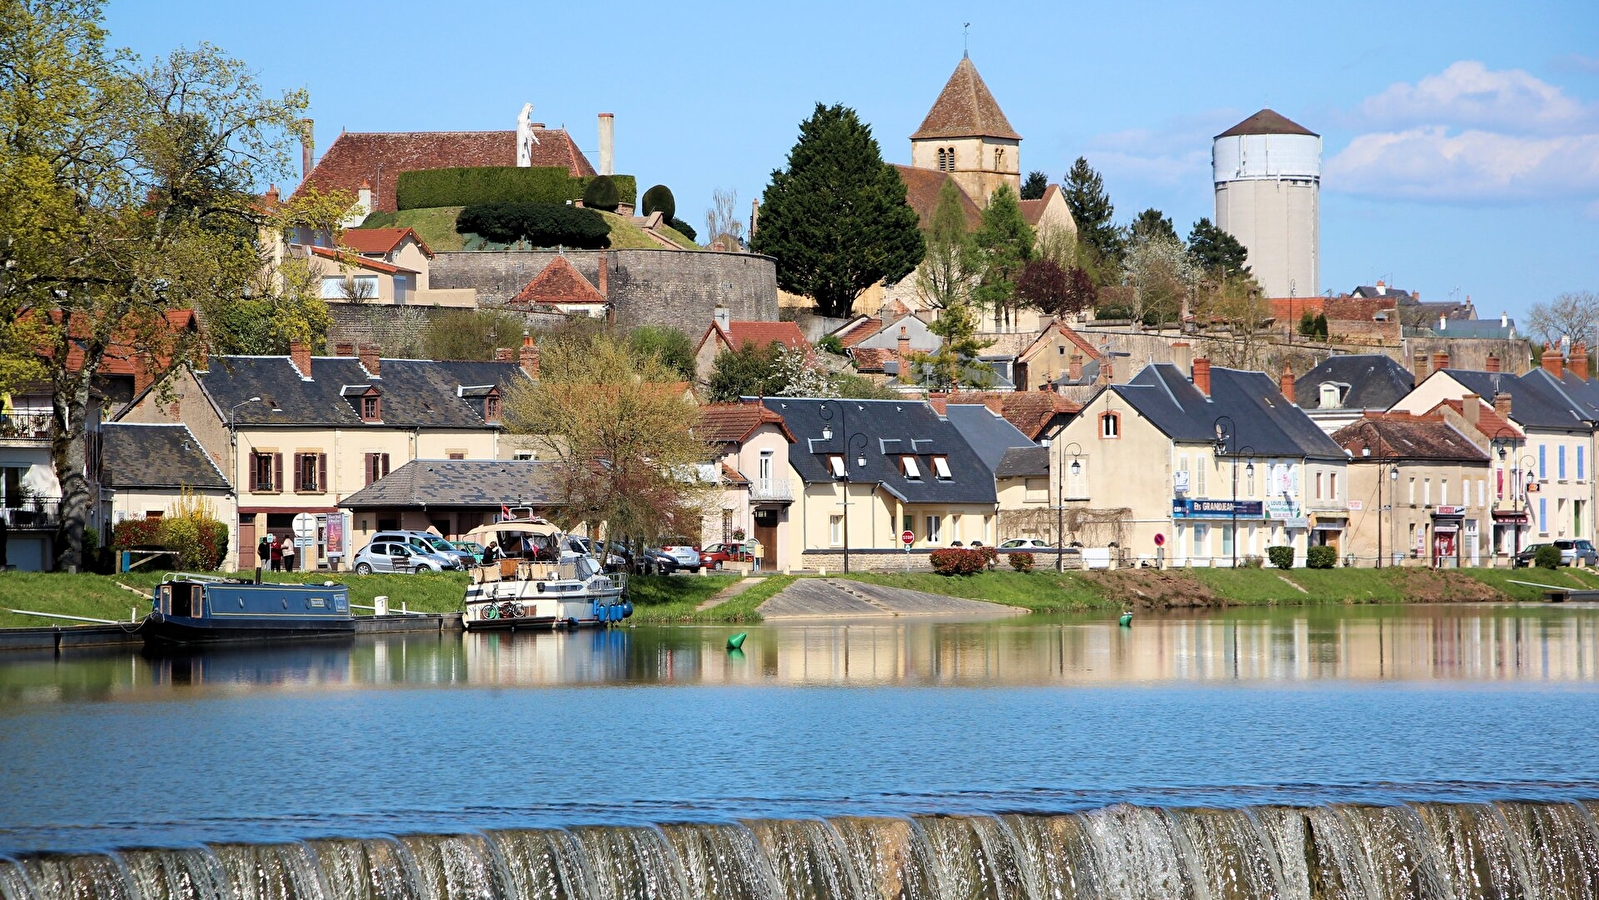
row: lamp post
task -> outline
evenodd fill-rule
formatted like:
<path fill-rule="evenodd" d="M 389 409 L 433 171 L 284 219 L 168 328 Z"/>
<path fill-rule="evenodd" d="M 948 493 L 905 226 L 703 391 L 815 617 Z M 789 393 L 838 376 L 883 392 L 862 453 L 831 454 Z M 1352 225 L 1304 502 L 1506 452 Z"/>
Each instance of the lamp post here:
<path fill-rule="evenodd" d="M 1215 452 L 1217 456 L 1228 455 L 1232 456 L 1232 497 L 1230 511 L 1230 523 L 1229 542 L 1231 546 L 1231 566 L 1236 569 L 1238 540 L 1237 525 L 1238 456 L 1247 455 L 1249 460 L 1246 466 L 1246 474 L 1252 477 L 1254 473 L 1253 448 L 1247 445 L 1229 450 L 1234 436 L 1234 422 L 1228 415 L 1218 416 L 1214 423 L 1215 433 Z"/>
<path fill-rule="evenodd" d="M 1057 513 L 1057 529 L 1056 533 L 1057 543 L 1056 551 L 1058 572 L 1063 571 L 1064 539 L 1064 503 L 1066 498 L 1065 479 L 1061 478 L 1059 486 Z M 1060 455 L 1063 461 L 1065 453 L 1070 452 L 1072 459 L 1070 466 L 1070 473 L 1074 480 L 1081 472 L 1080 456 L 1082 455 L 1082 447 L 1077 442 L 1073 441 L 1062 446 Z"/>
<path fill-rule="evenodd" d="M 841 432 L 845 437 L 844 453 L 839 455 L 841 463 L 839 469 L 833 470 L 829 461 L 829 468 L 843 483 L 843 510 L 842 523 L 843 567 L 845 575 L 850 573 L 849 534 L 849 458 L 852 454 L 857 456 L 857 466 L 862 467 L 866 465 L 865 455 L 868 439 L 863 432 L 849 433 L 847 423 L 846 403 L 841 401 L 836 408 Z M 834 410 L 825 403 L 820 406 L 818 414 L 823 421 L 822 436 L 824 441 L 831 442 L 833 435 L 831 424 L 834 414 Z M 854 451 L 858 441 L 860 450 Z"/>
<path fill-rule="evenodd" d="M 1508 426 L 1503 426 L 1497 430 L 1492 439 L 1501 465 L 1500 478 L 1504 476 L 1504 464 L 1508 455 L 1514 453 L 1520 435 Z M 1520 549 L 1520 524 L 1512 521 L 1513 533 L 1513 549 L 1512 556 L 1519 555 Z M 1511 498 L 1514 505 L 1520 484 L 1520 474 L 1518 469 L 1511 487 Z M 1502 486 L 1496 486 L 1496 494 L 1502 494 Z M 1519 460 L 1511 459 L 1513 465 L 1519 464 Z"/>
<path fill-rule="evenodd" d="M 262 397 L 254 396 L 232 406 L 229 410 L 227 424 L 229 435 L 229 443 L 230 453 L 232 457 L 230 470 L 235 481 L 237 484 L 237 446 L 235 424 L 235 414 L 238 409 L 248 404 L 262 401 Z"/>
<path fill-rule="evenodd" d="M 1530 488 L 1536 460 L 1530 455 L 1520 456 L 1519 462 L 1521 467 L 1519 478 L 1524 506 L 1524 511 L 1530 531 L 1531 517 L 1531 505 Z M 1517 532 L 1517 555 L 1520 550 L 1520 526 L 1518 523 Z"/>

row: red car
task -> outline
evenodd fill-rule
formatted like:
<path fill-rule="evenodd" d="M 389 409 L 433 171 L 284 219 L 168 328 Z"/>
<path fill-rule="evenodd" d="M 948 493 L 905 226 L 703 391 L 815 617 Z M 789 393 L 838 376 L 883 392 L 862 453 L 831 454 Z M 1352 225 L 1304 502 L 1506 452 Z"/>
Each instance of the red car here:
<path fill-rule="evenodd" d="M 721 569 L 726 562 L 746 562 L 751 561 L 752 557 L 745 548 L 745 544 L 741 542 L 715 543 L 704 548 L 700 553 L 701 564 L 706 567 L 714 569 Z"/>

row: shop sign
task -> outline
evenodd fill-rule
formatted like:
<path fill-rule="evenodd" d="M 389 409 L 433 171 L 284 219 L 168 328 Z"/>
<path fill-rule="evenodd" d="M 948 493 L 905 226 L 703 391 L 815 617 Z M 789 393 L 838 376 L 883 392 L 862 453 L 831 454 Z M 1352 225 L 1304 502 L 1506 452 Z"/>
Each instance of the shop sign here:
<path fill-rule="evenodd" d="M 1259 519 L 1264 517 L 1263 502 L 1256 500 L 1209 500 L 1177 498 L 1173 500 L 1172 514 L 1174 518 L 1252 518 Z"/>
<path fill-rule="evenodd" d="M 1304 530 L 1309 528 L 1309 521 L 1308 517 L 1292 517 L 1284 519 L 1284 527 L 1287 529 L 1295 529 Z"/>
<path fill-rule="evenodd" d="M 1297 511 L 1293 502 L 1285 500 L 1272 500 L 1265 503 L 1269 519 L 1289 519 L 1294 517 Z"/>
<path fill-rule="evenodd" d="M 1359 512 L 1363 510 L 1363 500 L 1359 499 L 1352 499 L 1348 501 L 1348 509 L 1352 512 Z"/>
<path fill-rule="evenodd" d="M 1443 506 L 1441 505 L 1436 508 L 1435 515 L 1441 516 L 1456 515 L 1463 515 L 1464 508 L 1456 506 Z"/>

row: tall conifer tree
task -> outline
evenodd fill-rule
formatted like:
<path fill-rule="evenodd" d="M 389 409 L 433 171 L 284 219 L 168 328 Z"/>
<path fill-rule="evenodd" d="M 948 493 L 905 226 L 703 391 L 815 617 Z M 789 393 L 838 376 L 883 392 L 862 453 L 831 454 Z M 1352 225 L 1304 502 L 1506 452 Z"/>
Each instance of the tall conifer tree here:
<path fill-rule="evenodd" d="M 1073 165 L 1066 179 L 1064 198 L 1071 210 L 1078 229 L 1079 240 L 1093 249 L 1102 262 L 1113 263 L 1119 260 L 1123 251 L 1122 233 L 1113 223 L 1114 207 L 1105 191 L 1102 178 L 1087 162 L 1085 157 L 1079 157 Z"/>

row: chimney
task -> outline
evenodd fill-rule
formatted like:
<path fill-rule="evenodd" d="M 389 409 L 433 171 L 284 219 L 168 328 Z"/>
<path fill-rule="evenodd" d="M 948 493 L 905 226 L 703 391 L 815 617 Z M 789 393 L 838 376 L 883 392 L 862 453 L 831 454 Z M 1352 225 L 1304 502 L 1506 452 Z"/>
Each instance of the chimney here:
<path fill-rule="evenodd" d="M 1469 393 L 1462 397 L 1462 413 L 1465 420 L 1472 429 L 1480 430 L 1479 425 L 1480 418 L 1481 398 L 1479 394 Z"/>
<path fill-rule="evenodd" d="M 1108 353 L 1099 360 L 1100 370 L 1099 375 L 1100 383 L 1105 384 L 1109 384 L 1113 382 L 1114 378 L 1114 368 L 1113 357 Z"/>
<path fill-rule="evenodd" d="M 369 378 L 381 378 L 380 365 L 380 359 L 381 347 L 368 344 L 359 347 L 359 358 L 362 365 L 369 373 Z"/>
<path fill-rule="evenodd" d="M 751 201 L 751 211 L 749 227 L 749 235 L 752 240 L 758 227 L 760 205 L 758 199 Z"/>
<path fill-rule="evenodd" d="M 369 181 L 363 179 L 358 189 L 357 205 L 369 213 L 374 210 L 373 201 L 373 194 L 372 187 Z"/>
<path fill-rule="evenodd" d="M 1074 352 L 1069 355 L 1068 372 L 1068 378 L 1074 384 L 1080 383 L 1083 375 L 1083 355 L 1079 352 Z"/>
<path fill-rule="evenodd" d="M 1381 296 L 1386 296 L 1386 286 L 1383 280 L 1379 279 L 1376 284 L 1377 293 Z"/>
<path fill-rule="evenodd" d="M 1588 352 L 1584 341 L 1579 341 L 1572 349 L 1568 365 L 1572 373 L 1584 381 L 1588 380 L 1589 368 Z"/>
<path fill-rule="evenodd" d="M 1210 369 L 1210 360 L 1206 357 L 1195 358 L 1192 364 L 1192 381 L 1196 388 L 1208 398 L 1211 392 Z"/>
<path fill-rule="evenodd" d="M 608 283 L 608 255 L 604 250 L 598 251 L 598 264 L 597 289 L 601 296 L 609 300 Z"/>
<path fill-rule="evenodd" d="M 299 372 L 303 380 L 312 380 L 312 366 L 310 345 L 300 341 L 293 341 L 290 345 L 290 359 Z"/>
<path fill-rule="evenodd" d="M 1295 381 L 1291 366 L 1285 363 L 1283 371 L 1280 377 L 1279 385 L 1282 396 L 1291 404 L 1295 402 Z"/>
<path fill-rule="evenodd" d="M 1501 363 L 1499 358 L 1495 353 L 1491 353 L 1486 357 L 1485 368 L 1486 372 L 1496 373 L 1501 371 Z"/>
<path fill-rule="evenodd" d="M 335 344 L 335 355 L 339 357 L 351 357 L 355 356 L 355 343 L 348 341 L 340 341 Z"/>
<path fill-rule="evenodd" d="M 208 371 L 208 346 L 202 341 L 197 343 L 194 353 L 194 364 L 197 371 Z"/>
<path fill-rule="evenodd" d="M 1509 393 L 1499 392 L 1494 395 L 1493 400 L 1493 405 L 1496 415 L 1509 422 L 1512 412 L 1512 397 Z"/>
<path fill-rule="evenodd" d="M 1444 314 L 1440 314 L 1439 319 L 1438 330 L 1441 332 L 1447 330 L 1447 316 Z"/>
<path fill-rule="evenodd" d="M 1426 379 L 1429 373 L 1428 366 L 1428 357 L 1424 352 L 1419 352 L 1414 355 L 1414 371 L 1416 384 L 1419 384 Z"/>
<path fill-rule="evenodd" d="M 511 348 L 495 348 L 494 355 L 494 361 L 499 362 L 513 362 L 516 358 L 514 352 Z"/>
<path fill-rule="evenodd" d="M 1450 354 L 1447 352 L 1435 352 L 1432 356 L 1432 367 L 1433 371 L 1439 371 L 1448 369 L 1450 365 Z"/>
<path fill-rule="evenodd" d="M 1562 378 L 1564 370 L 1563 359 L 1558 348 L 1546 345 L 1545 349 L 1541 357 L 1541 368 L 1557 380 Z"/>
<path fill-rule="evenodd" d="M 279 206 L 281 199 L 280 191 L 275 184 L 269 184 L 269 189 L 265 194 L 263 200 L 267 209 L 274 209 Z"/>
<path fill-rule="evenodd" d="M 314 165 L 314 124 L 312 119 L 306 118 L 301 120 L 302 176 L 302 182 L 309 177 Z"/>
<path fill-rule="evenodd" d="M 716 324 L 724 331 L 728 330 L 730 326 L 730 313 L 727 307 L 719 304 L 715 307 L 713 317 Z"/>
<path fill-rule="evenodd" d="M 1180 371 L 1186 369 L 1191 369 L 1192 363 L 1192 349 L 1191 344 L 1185 341 L 1179 341 L 1171 345 L 1173 365 Z"/>
<path fill-rule="evenodd" d="M 532 335 L 524 335 L 523 344 L 520 350 L 520 365 L 529 378 L 537 382 L 540 378 L 539 359 L 539 351 Z"/>
<path fill-rule="evenodd" d="M 899 377 L 902 382 L 910 382 L 909 371 L 911 363 L 911 350 L 907 327 L 902 325 L 899 329 L 897 341 L 897 358 L 899 365 Z"/>
<path fill-rule="evenodd" d="M 1500 322 L 1501 328 L 1508 328 L 1508 316 L 1507 312 L 1502 311 L 1501 318 Z"/>
<path fill-rule="evenodd" d="M 598 133 L 599 145 L 598 160 L 598 175 L 614 175 L 614 113 L 605 112 L 598 115 Z"/>

